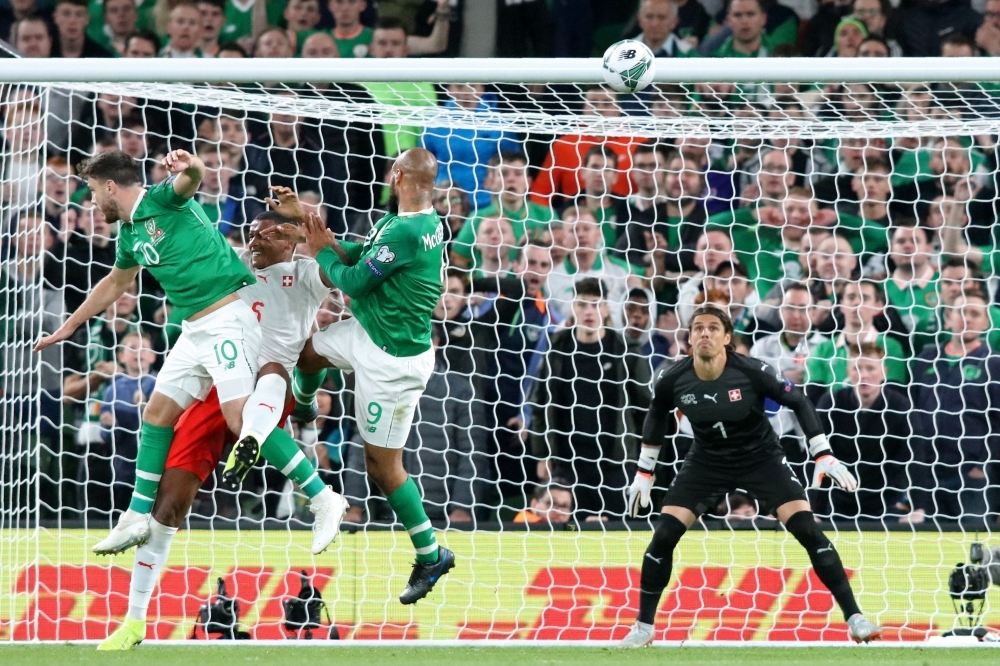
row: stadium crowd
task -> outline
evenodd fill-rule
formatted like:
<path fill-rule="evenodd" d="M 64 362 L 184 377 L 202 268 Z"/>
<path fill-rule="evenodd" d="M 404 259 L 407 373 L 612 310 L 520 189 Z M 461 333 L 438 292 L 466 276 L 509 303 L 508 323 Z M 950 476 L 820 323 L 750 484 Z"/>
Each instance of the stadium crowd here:
<path fill-rule="evenodd" d="M 180 328 L 149 273 L 65 348 L 46 350 L 39 366 L 29 349 L 40 331 L 52 332 L 114 263 L 114 233 L 75 174 L 76 164 L 95 152 L 119 147 L 144 164 L 150 184 L 167 177 L 159 161 L 170 148 L 194 149 L 209 168 L 197 200 L 232 245 L 240 247 L 270 185 L 287 185 L 340 236 L 362 238 L 388 203 L 382 179 L 394 156 L 422 144 L 439 158 L 435 206 L 443 221 L 449 267 L 433 335 L 438 360 L 408 443 L 406 466 L 421 485 L 431 519 L 450 523 L 620 521 L 655 372 L 687 352 L 685 328 L 698 303 L 724 306 L 736 323 L 736 350 L 769 363 L 791 382 L 802 385 L 824 416 L 834 453 L 860 478 L 860 492 L 812 491 L 817 514 L 887 523 L 995 519 L 1000 512 L 1000 307 L 996 296 L 998 160 L 995 138 L 944 136 L 750 140 L 522 135 L 500 130 L 389 126 L 192 106 L 105 94 L 52 90 L 46 110 L 30 86 L 3 90 L 4 263 L 0 270 L 6 465 L 24 468 L 37 463 L 11 448 L 27 445 L 24 423 L 41 416 L 41 515 L 102 521 L 126 507 L 134 477 L 137 423 L 158 365 Z M 295 0 L 285 3 L 159 2 L 60 0 L 48 16 L 38 2 L 14 0 L 0 23 L 25 56 L 224 57 L 395 57 L 448 51 L 458 4 L 380 1 L 377 16 L 364 0 Z M 877 0 L 777 3 L 644 0 L 634 24 L 658 57 L 819 55 L 824 57 L 1000 53 L 1000 0 L 988 0 L 984 19 L 962 0 L 892 6 Z M 717 85 L 622 96 L 600 86 L 552 91 L 551 98 L 585 116 L 724 114 L 794 117 L 939 119 L 954 113 L 955 97 L 972 93 L 952 87 L 855 85 L 757 90 Z M 315 434 L 306 432 L 327 478 L 351 500 L 349 521 L 382 520 L 392 516 L 366 477 L 357 430 L 350 415 L 351 376 L 329 377 Z M 532 102 L 529 95 L 481 85 L 361 84 L 299 89 L 299 95 L 483 112 Z M 500 3 L 498 24 L 525 13 L 499 54 L 570 53 L 565 31 L 593 32 L 594 16 L 561 16 L 562 2 Z M 264 469 L 238 495 L 207 487 L 193 515 L 275 517 L 295 511 L 276 469 Z M 771 420 L 789 460 L 806 483 L 808 457 L 793 416 L 776 408 Z M 679 434 L 662 453 L 657 484 L 668 484 L 692 441 L 682 417 Z M 756 515 L 753 499 L 732 492 L 710 514 L 735 520 Z M 319 327 L 348 315 L 349 300 L 334 292 L 317 322 Z M 980 85 L 964 109 L 984 115 L 993 107 L 989 89 Z M 551 22 L 552 31 L 521 34 Z M 939 44 L 938 27 L 954 26 Z"/>

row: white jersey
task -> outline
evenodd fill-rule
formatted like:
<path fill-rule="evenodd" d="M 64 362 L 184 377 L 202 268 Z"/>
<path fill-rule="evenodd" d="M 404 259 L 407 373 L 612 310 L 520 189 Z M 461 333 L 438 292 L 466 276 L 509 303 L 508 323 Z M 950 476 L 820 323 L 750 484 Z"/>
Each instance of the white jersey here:
<path fill-rule="evenodd" d="M 236 253 L 256 278 L 257 282 L 242 288 L 237 292 L 241 298 L 255 313 L 260 324 L 263 337 L 259 361 L 260 367 L 269 362 L 278 362 L 291 374 L 297 362 L 299 355 L 311 333 L 319 310 L 331 290 L 322 281 L 318 264 L 313 259 L 299 258 L 289 262 L 278 263 L 263 269 L 256 269 L 252 266 L 250 252 L 239 248 Z"/>

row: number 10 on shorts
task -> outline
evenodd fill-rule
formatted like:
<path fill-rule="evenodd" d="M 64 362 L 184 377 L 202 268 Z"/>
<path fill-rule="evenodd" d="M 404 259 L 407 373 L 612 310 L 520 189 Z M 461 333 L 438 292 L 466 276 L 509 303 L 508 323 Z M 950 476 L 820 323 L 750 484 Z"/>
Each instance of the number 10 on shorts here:
<path fill-rule="evenodd" d="M 368 404 L 367 409 L 368 416 L 367 423 L 367 431 L 371 433 L 376 432 L 376 425 L 381 418 L 383 410 L 380 404 L 374 401 Z"/>
<path fill-rule="evenodd" d="M 228 369 L 233 369 L 235 366 L 235 362 L 238 357 L 238 352 L 235 344 L 230 340 L 226 340 L 219 344 L 214 345 L 214 349 L 216 360 L 219 365 L 224 365 Z"/>

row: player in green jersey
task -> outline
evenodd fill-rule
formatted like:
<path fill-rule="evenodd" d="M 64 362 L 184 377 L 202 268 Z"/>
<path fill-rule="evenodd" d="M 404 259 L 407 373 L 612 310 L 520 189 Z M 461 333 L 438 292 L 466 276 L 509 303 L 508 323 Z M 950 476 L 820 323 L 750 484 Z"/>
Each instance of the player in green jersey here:
<path fill-rule="evenodd" d="M 352 302 L 353 317 L 331 325 L 314 334 L 301 353 L 293 389 L 298 403 L 312 404 L 326 368 L 333 367 L 355 374 L 355 417 L 363 438 L 367 473 L 382 490 L 401 523 L 408 532 L 416 552 L 416 562 L 400 602 L 411 605 L 427 595 L 438 580 L 454 566 L 455 554 L 438 545 L 418 488 L 403 467 L 403 452 L 418 401 L 434 368 L 434 355 L 431 345 L 431 313 L 441 297 L 443 282 L 443 226 L 431 203 L 438 162 L 426 149 L 414 148 L 403 152 L 395 162 L 388 179 L 392 194 L 389 210 L 397 209 L 379 220 L 361 243 L 338 243 L 331 231 L 314 219 L 301 229 L 281 227 L 273 230 L 291 240 L 305 240 L 316 254 L 321 270 Z"/>
<path fill-rule="evenodd" d="M 200 159 L 182 150 L 168 153 L 163 164 L 173 176 L 153 187 L 144 189 L 142 167 L 123 151 L 109 151 L 84 162 L 80 169 L 109 223 L 120 222 L 116 261 L 109 276 L 100 281 L 85 301 L 54 334 L 39 341 L 36 351 L 69 338 L 78 327 L 113 303 L 132 283 L 141 267 L 146 267 L 160 283 L 182 322 L 182 333 L 166 359 L 144 413 L 141 427 L 135 486 L 130 505 L 109 537 L 94 546 L 96 554 L 118 553 L 171 529 L 151 519 L 150 513 L 174 433 L 174 426 L 187 406 L 205 397 L 215 384 L 225 423 L 235 433 L 241 433 L 248 397 L 254 394 L 261 346 L 261 330 L 255 313 L 237 296 L 237 290 L 255 282 L 255 278 L 193 199 L 206 168 Z M 297 451 L 297 446 L 288 434 L 275 427 L 265 442 L 265 450 Z"/>

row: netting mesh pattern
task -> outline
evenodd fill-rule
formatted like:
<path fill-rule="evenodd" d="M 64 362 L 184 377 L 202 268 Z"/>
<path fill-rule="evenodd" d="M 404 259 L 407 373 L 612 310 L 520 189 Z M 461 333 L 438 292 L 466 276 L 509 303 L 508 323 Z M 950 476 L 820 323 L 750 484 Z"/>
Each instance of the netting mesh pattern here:
<path fill-rule="evenodd" d="M 625 501 L 655 372 L 688 353 L 686 326 L 696 305 L 708 302 L 727 308 L 736 323 L 736 350 L 768 362 L 803 389 L 819 408 L 835 454 L 860 477 L 860 492 L 809 491 L 813 509 L 829 523 L 862 606 L 901 640 L 925 639 L 956 620 L 944 590 L 948 572 L 977 533 L 991 535 L 1000 507 L 997 445 L 1000 320 L 996 303 L 997 103 L 989 84 L 920 84 L 677 86 L 629 97 L 592 87 L 399 84 L 311 86 L 80 85 L 2 88 L 2 167 L 3 429 L 0 450 L 0 638 L 102 638 L 124 609 L 128 570 L 96 560 L 88 550 L 125 508 L 132 490 L 140 411 L 180 327 L 160 286 L 146 271 L 121 299 L 59 347 L 31 355 L 32 343 L 64 322 L 114 263 L 115 236 L 74 167 L 95 152 L 120 148 L 142 162 L 148 185 L 165 179 L 162 156 L 176 147 L 196 152 L 209 168 L 196 199 L 222 234 L 239 248 L 271 185 L 290 186 L 341 238 L 363 238 L 388 205 L 387 170 L 402 149 L 424 144 L 440 161 L 434 205 L 443 220 L 449 270 L 434 326 L 436 367 L 419 405 L 403 461 L 423 492 L 427 513 L 466 565 L 415 612 L 394 601 L 407 576 L 408 545 L 385 500 L 366 476 L 350 374 L 331 373 L 320 394 L 318 432 L 292 430 L 329 485 L 348 496 L 358 528 L 326 556 L 309 556 L 305 499 L 272 467 L 258 467 L 237 494 L 209 480 L 191 510 L 191 533 L 173 551 L 152 608 L 158 638 L 189 636 L 219 576 L 242 605 L 241 621 L 258 638 L 283 638 L 281 600 L 298 592 L 298 571 L 312 575 L 343 638 L 617 639 L 634 619 L 639 561 L 648 539 L 648 519 L 626 522 Z M 666 639 L 843 640 L 845 630 L 830 598 L 795 545 L 745 492 L 711 498 L 705 526 L 682 543 L 658 621 Z M 787 410 L 774 410 L 771 423 L 804 486 L 812 472 L 800 430 Z M 691 447 L 690 426 L 679 414 L 679 434 L 660 452 L 654 506 Z M 584 315 L 574 291 L 588 277 L 605 283 L 597 336 L 573 324 Z M 350 315 L 350 300 L 334 290 L 316 320 L 320 328 Z"/>

